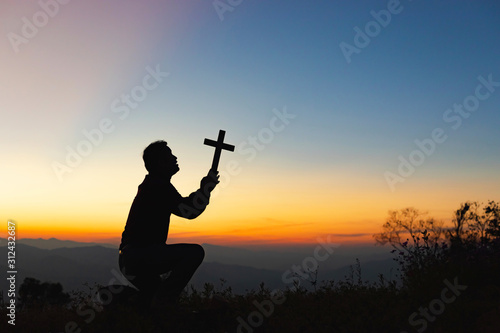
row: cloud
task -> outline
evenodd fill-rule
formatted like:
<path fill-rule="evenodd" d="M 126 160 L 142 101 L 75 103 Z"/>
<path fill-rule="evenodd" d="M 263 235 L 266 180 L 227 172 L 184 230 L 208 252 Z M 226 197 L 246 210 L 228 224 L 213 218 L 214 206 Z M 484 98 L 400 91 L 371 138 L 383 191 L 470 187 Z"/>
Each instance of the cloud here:
<path fill-rule="evenodd" d="M 353 233 L 349 234 L 328 234 L 331 235 L 333 237 L 350 237 L 354 238 L 361 237 L 371 236 L 374 234 L 370 233 Z"/>

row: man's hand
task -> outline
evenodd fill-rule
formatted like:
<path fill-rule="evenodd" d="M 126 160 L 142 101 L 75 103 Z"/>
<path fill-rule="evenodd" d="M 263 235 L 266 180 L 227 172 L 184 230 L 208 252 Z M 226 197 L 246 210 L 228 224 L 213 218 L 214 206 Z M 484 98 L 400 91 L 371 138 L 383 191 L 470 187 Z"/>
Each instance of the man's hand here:
<path fill-rule="evenodd" d="M 200 187 L 202 189 L 203 193 L 209 194 L 215 188 L 218 183 L 219 185 L 219 172 L 217 171 L 210 170 L 207 175 L 201 180 Z"/>

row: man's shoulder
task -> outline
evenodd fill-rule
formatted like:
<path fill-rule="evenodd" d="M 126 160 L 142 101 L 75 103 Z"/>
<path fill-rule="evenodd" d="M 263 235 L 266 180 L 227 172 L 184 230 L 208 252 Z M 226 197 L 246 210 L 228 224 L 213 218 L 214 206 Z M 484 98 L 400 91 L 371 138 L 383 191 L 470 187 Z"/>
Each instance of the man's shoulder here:
<path fill-rule="evenodd" d="M 139 186 L 139 192 L 153 192 L 169 194 L 175 195 L 179 192 L 176 189 L 170 181 L 157 177 L 152 177 L 147 174 L 144 180 Z"/>
<path fill-rule="evenodd" d="M 172 186 L 171 182 L 168 180 L 158 177 L 152 176 L 148 174 L 149 175 L 146 175 L 143 181 L 139 186 L 139 187 L 143 186 L 162 187 L 167 187 Z"/>

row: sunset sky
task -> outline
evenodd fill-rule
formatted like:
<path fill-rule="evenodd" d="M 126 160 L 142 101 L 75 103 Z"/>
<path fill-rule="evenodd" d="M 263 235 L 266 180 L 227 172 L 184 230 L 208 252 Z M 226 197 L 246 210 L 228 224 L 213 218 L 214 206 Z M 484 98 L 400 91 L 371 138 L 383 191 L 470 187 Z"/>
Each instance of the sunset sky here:
<path fill-rule="evenodd" d="M 500 43 L 500 3 L 496 1 L 310 1 L 121 1 L 41 1 L 2 1 L 0 5 L 0 153 L 0 220 L 3 239 L 8 219 L 17 221 L 19 238 L 51 238 L 118 243 L 136 190 L 146 174 L 141 153 L 152 140 L 165 139 L 178 159 L 181 170 L 171 181 L 185 197 L 195 190 L 212 163 L 213 148 L 203 145 L 204 138 L 216 139 L 219 129 L 226 129 L 226 142 L 237 146 L 235 153 L 223 152 L 220 165 L 221 183 L 205 213 L 193 221 L 172 217 L 169 241 L 238 245 L 261 244 L 315 243 L 318 236 L 333 235 L 337 243 L 372 241 L 371 235 L 379 231 L 388 211 L 413 206 L 446 221 L 463 201 L 500 201 Z"/>

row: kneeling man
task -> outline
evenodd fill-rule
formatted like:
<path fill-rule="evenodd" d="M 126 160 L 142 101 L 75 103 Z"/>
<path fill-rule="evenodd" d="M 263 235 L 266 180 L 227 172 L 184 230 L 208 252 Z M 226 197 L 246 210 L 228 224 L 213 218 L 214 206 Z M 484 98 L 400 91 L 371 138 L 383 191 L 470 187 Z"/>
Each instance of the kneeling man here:
<path fill-rule="evenodd" d="M 194 219 L 204 211 L 209 201 L 210 193 L 219 182 L 219 176 L 217 171 L 211 171 L 201 180 L 200 188 L 187 197 L 182 197 L 171 183 L 171 177 L 179 171 L 177 160 L 165 141 L 157 141 L 152 143 L 144 150 L 143 158 L 148 174 L 138 188 L 137 194 L 132 204 L 121 240 L 119 262 L 120 270 L 141 293 L 148 303 L 160 286 L 166 293 L 167 301 L 174 303 L 178 300 L 180 294 L 204 259 L 204 249 L 198 244 L 166 244 L 171 214 L 190 219 Z M 160 275 L 171 272 L 166 281 L 162 282 Z"/>

